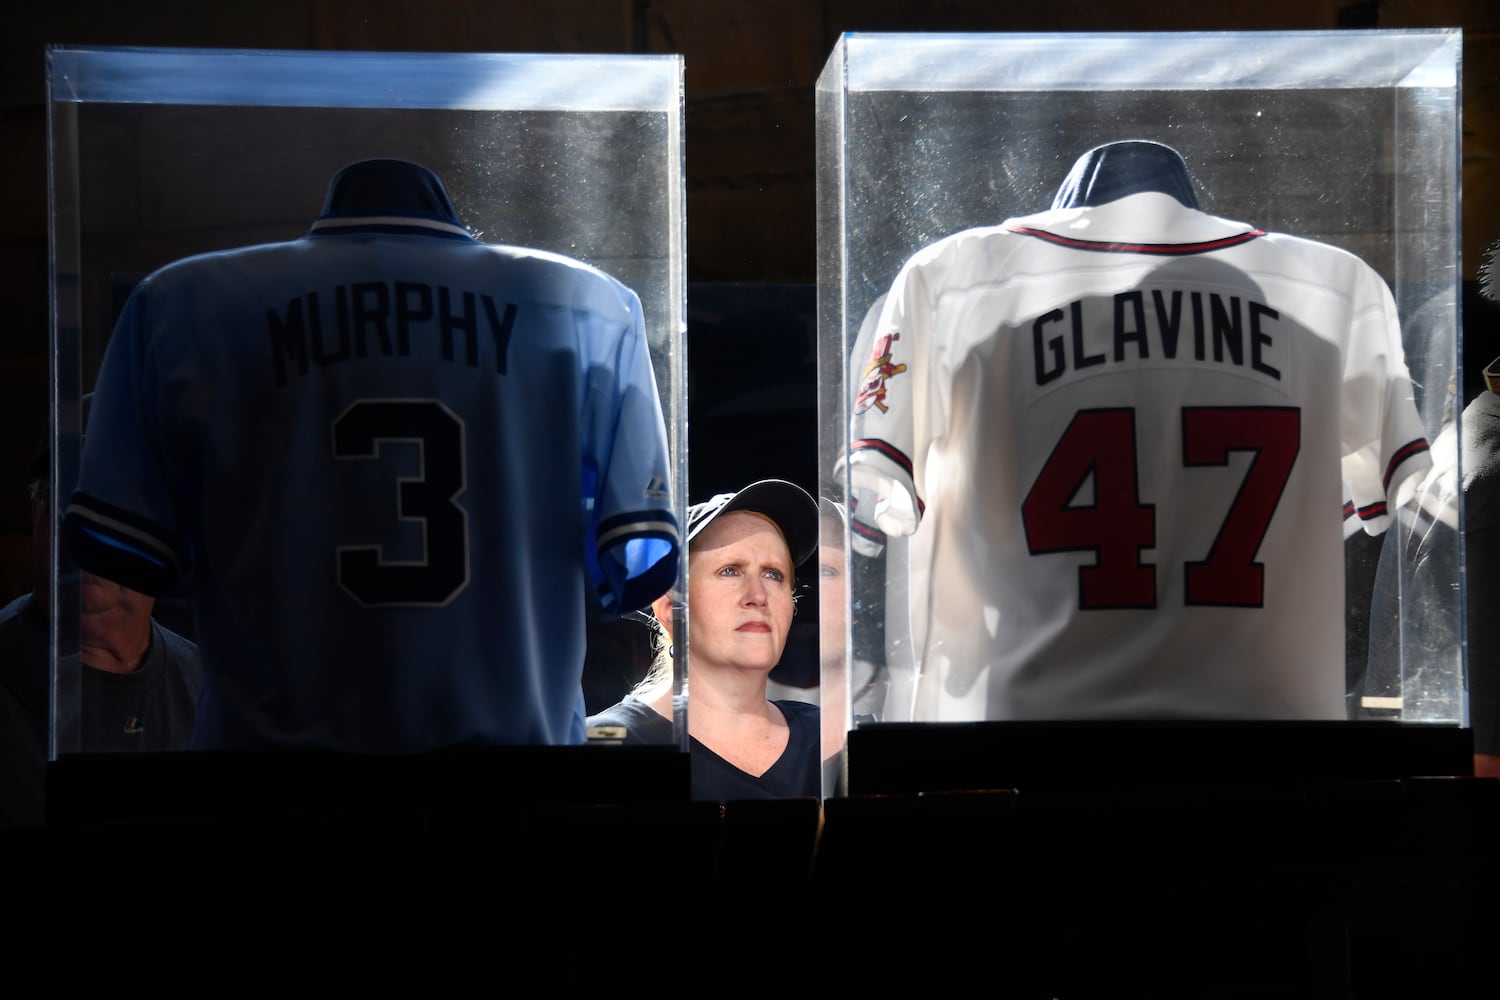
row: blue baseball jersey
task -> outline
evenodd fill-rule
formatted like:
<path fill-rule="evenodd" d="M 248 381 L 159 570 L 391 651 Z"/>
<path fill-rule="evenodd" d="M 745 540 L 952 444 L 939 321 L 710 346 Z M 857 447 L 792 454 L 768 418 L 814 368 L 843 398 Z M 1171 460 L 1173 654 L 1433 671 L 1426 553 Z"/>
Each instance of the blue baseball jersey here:
<path fill-rule="evenodd" d="M 608 612 L 636 610 L 674 585 L 679 559 L 666 431 L 637 294 L 599 269 L 553 252 L 478 243 L 460 222 L 437 176 L 416 164 L 380 159 L 352 164 L 333 178 L 323 214 L 301 239 L 186 257 L 151 274 L 130 295 L 102 361 L 74 493 L 65 520 L 73 557 L 82 566 L 148 593 L 165 594 L 188 579 L 206 677 L 194 747 L 308 746 L 369 753 L 411 753 L 461 745 L 581 743 L 581 682 L 586 649 L 587 585 Z"/>

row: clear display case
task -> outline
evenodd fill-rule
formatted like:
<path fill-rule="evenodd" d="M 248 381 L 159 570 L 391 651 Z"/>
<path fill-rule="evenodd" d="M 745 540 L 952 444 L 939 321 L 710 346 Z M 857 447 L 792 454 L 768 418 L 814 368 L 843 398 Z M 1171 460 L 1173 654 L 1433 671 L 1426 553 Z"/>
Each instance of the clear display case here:
<path fill-rule="evenodd" d="M 1454 422 L 1459 410 L 1459 328 L 1460 30 L 1068 34 L 844 34 L 835 45 L 817 87 L 819 456 L 825 495 L 847 508 L 852 499 L 846 463 L 855 398 L 869 366 L 855 345 L 904 264 L 920 250 L 959 231 L 1047 210 L 1077 157 L 1101 144 L 1140 139 L 1168 145 L 1188 164 L 1204 211 L 1266 230 L 1303 236 L 1349 251 L 1372 267 L 1393 292 L 1415 404 L 1430 442 Z M 1415 490 L 1408 488 L 1387 532 L 1372 538 L 1358 531 L 1344 540 L 1346 718 L 1466 727 L 1460 536 L 1456 530 L 1436 531 Z M 923 632 L 930 581 L 925 521 L 911 536 L 881 535 L 854 525 L 846 531 L 847 626 L 822 637 L 846 650 L 847 678 L 823 678 L 825 693 L 846 680 L 849 693 L 841 706 L 825 695 L 824 712 L 839 713 L 846 732 L 864 723 L 995 721 L 983 698 L 959 704 L 939 691 L 939 672 L 924 662 Z M 1006 613 L 979 600 L 973 627 L 1004 632 Z"/>
<path fill-rule="evenodd" d="M 634 289 L 641 299 L 655 376 L 668 427 L 679 520 L 685 522 L 687 451 L 686 422 L 683 62 L 677 55 L 458 54 L 85 47 L 54 45 L 47 50 L 51 231 L 53 496 L 67 499 L 77 478 L 82 400 L 91 389 L 118 311 L 135 283 L 154 269 L 190 254 L 300 237 L 317 217 L 332 175 L 348 163 L 373 157 L 416 161 L 439 175 L 465 225 L 479 240 L 553 250 L 601 268 Z M 594 606 L 584 687 L 590 712 L 617 700 L 629 666 L 648 657 L 646 627 L 609 616 Z M 55 616 L 53 640 L 54 710 L 49 759 L 79 751 L 80 619 L 68 610 Z M 79 573 L 63 553 L 53 555 L 53 606 L 76 610 Z M 192 616 L 185 597 L 158 601 L 156 615 L 190 635 Z"/>

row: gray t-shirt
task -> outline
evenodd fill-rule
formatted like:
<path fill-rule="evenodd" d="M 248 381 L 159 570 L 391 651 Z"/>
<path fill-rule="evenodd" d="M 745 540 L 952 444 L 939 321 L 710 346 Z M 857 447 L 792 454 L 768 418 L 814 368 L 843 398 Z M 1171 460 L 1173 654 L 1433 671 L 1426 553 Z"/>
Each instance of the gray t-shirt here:
<path fill-rule="evenodd" d="M 80 676 L 80 751 L 87 752 L 188 749 L 204 673 L 195 643 L 153 620 L 150 646 L 140 667 L 124 675 L 84 667 Z M 31 594 L 25 594 L 0 609 L 0 827 L 39 826 L 43 820 L 43 775 L 48 752 L 50 661 L 48 623 Z"/>

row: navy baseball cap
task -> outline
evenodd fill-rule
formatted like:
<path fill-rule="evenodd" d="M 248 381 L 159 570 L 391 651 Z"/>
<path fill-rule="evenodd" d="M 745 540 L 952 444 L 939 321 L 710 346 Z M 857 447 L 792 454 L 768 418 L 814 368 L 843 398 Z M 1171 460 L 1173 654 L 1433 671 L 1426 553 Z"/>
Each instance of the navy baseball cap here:
<path fill-rule="evenodd" d="M 807 490 L 791 482 L 779 479 L 767 479 L 754 482 L 736 492 L 720 493 L 706 501 L 689 505 L 687 537 L 689 543 L 720 515 L 735 511 L 747 511 L 762 514 L 774 522 L 785 538 L 795 566 L 801 565 L 817 550 L 819 539 L 819 507 Z"/>

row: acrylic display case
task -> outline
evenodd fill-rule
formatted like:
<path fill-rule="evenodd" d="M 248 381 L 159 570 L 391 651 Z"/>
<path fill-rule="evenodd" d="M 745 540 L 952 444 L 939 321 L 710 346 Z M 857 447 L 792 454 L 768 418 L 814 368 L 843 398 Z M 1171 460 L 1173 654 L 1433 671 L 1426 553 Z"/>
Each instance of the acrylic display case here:
<path fill-rule="evenodd" d="M 91 389 L 118 310 L 134 284 L 156 268 L 190 254 L 300 237 L 317 217 L 333 173 L 357 159 L 386 157 L 417 161 L 440 176 L 464 223 L 479 240 L 552 250 L 599 267 L 633 288 L 640 298 L 672 455 L 679 520 L 685 520 L 687 452 L 686 421 L 683 63 L 676 55 L 455 54 L 79 47 L 55 45 L 47 51 L 53 316 L 53 496 L 67 498 L 77 477 L 81 400 Z M 649 657 L 647 627 L 609 616 L 594 606 L 584 688 L 589 712 L 618 699 L 630 667 Z M 79 617 L 58 614 L 53 636 L 54 710 L 50 759 L 79 751 Z M 54 606 L 77 608 L 78 572 L 64 556 L 54 558 Z M 158 601 L 157 616 L 191 635 L 192 616 L 186 597 Z"/>
<path fill-rule="evenodd" d="M 1077 156 L 1097 145 L 1124 139 L 1150 139 L 1178 150 L 1191 169 L 1205 211 L 1266 229 L 1304 236 L 1351 251 L 1374 268 L 1394 293 L 1417 410 L 1432 442 L 1459 412 L 1459 326 L 1460 30 L 1114 34 L 844 34 L 826 64 L 817 87 L 819 458 L 825 493 L 847 506 L 851 486 L 844 466 L 853 400 L 867 358 L 852 356 L 856 340 L 903 264 L 921 248 L 955 232 L 1045 210 Z M 1379 721 L 1466 728 L 1460 534 L 1434 530 L 1411 496 L 1382 537 L 1345 539 L 1347 722 L 1366 725 Z M 982 708 L 944 709 L 913 633 L 912 612 L 927 597 L 922 578 L 907 562 L 921 535 L 872 538 L 856 528 L 847 534 L 848 628 L 822 637 L 846 650 L 848 696 L 841 708 L 825 696 L 824 712 L 839 712 L 846 732 L 866 723 L 990 721 Z M 825 693 L 843 681 L 824 675 Z"/>

